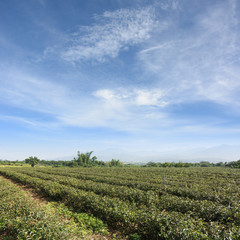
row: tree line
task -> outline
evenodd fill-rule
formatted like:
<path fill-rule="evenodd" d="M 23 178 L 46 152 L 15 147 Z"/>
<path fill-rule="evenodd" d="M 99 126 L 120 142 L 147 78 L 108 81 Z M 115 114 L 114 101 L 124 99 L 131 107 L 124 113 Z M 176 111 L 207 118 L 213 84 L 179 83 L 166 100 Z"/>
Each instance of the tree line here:
<path fill-rule="evenodd" d="M 187 162 L 166 162 L 162 163 L 158 162 L 148 162 L 148 163 L 143 165 L 143 167 L 185 167 L 183 168 L 190 167 L 223 167 L 227 166 L 227 163 L 220 162 L 216 163 L 211 163 L 207 161 L 203 161 L 195 163 Z"/>
<path fill-rule="evenodd" d="M 240 160 L 228 162 L 211 163 L 207 161 L 202 161 L 197 163 L 185 162 L 149 162 L 146 164 L 137 165 L 135 164 L 125 164 L 119 160 L 113 159 L 107 162 L 100 160 L 95 156 L 92 157 L 93 151 L 82 153 L 79 150 L 76 157 L 69 161 L 65 160 L 41 160 L 35 156 L 31 156 L 22 161 L 18 161 L 0 160 L 0 165 L 12 165 L 21 166 L 25 164 L 29 164 L 33 167 L 38 164 L 47 166 L 60 167 L 127 167 L 131 166 L 152 167 L 181 167 L 185 168 L 190 167 L 221 167 L 240 168 Z"/>
<path fill-rule="evenodd" d="M 73 160 L 68 161 L 64 160 L 41 160 L 37 157 L 35 156 L 31 156 L 23 161 L 18 161 L 0 160 L 0 165 L 17 165 L 21 166 L 24 164 L 29 164 L 33 167 L 38 164 L 41 165 L 45 165 L 57 167 L 65 166 L 66 167 L 120 167 L 124 166 L 124 163 L 119 160 L 115 159 L 113 159 L 110 161 L 106 162 L 99 160 L 98 160 L 96 156 L 92 156 L 93 151 L 82 153 L 79 150 L 77 153 L 77 157 L 74 157 Z"/>

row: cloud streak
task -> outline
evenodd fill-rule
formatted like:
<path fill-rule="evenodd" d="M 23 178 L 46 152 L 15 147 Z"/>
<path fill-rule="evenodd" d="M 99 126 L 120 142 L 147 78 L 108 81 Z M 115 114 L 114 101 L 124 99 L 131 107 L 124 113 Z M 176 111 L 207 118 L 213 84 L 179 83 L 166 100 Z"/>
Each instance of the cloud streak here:
<path fill-rule="evenodd" d="M 56 113 L 65 103 L 63 99 L 67 98 L 65 88 L 59 85 L 52 83 L 49 81 L 44 81 L 38 77 L 32 76 L 21 71 L 14 69 L 8 70 L 8 74 L 1 74 L 2 79 L 6 79 L 2 83 L 1 93 L 2 99 L 6 104 L 17 106 L 21 108 L 27 109 L 34 110 L 47 113 L 51 113 L 54 107 Z"/>

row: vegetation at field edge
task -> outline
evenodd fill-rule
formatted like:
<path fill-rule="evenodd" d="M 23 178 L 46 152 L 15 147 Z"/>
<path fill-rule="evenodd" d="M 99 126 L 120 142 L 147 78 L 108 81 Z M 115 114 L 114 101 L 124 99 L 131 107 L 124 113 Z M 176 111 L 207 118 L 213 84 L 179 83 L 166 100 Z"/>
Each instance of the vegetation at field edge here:
<path fill-rule="evenodd" d="M 32 187 L 54 200 L 62 202 L 76 210 L 82 211 L 102 219 L 111 228 L 120 229 L 123 233 L 133 239 L 221 239 L 238 239 L 240 232 L 240 207 L 239 180 L 240 174 L 237 169 L 217 168 L 99 168 L 51 168 L 47 167 L 25 168 L 0 168 L 0 174 Z"/>

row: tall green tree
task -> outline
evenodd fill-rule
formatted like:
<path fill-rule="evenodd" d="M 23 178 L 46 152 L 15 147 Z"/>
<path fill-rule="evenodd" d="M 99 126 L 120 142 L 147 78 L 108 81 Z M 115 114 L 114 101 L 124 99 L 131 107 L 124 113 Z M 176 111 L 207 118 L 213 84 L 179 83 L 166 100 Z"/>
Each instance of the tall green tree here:
<path fill-rule="evenodd" d="M 35 156 L 33 157 L 34 156 L 30 156 L 30 157 L 25 159 L 25 162 L 29 164 L 33 167 L 40 162 L 40 159 Z"/>
<path fill-rule="evenodd" d="M 120 160 L 113 159 L 109 162 L 108 163 L 109 167 L 122 167 L 124 165 L 121 161 L 120 163 Z"/>
<path fill-rule="evenodd" d="M 73 161 L 77 162 L 77 165 L 80 166 L 89 166 L 93 165 L 94 162 L 96 162 L 97 158 L 98 157 L 94 156 L 91 158 L 91 156 L 93 152 L 93 151 L 88 152 L 84 153 L 82 153 L 79 151 L 77 152 L 77 156 L 76 158 L 74 157 Z"/>

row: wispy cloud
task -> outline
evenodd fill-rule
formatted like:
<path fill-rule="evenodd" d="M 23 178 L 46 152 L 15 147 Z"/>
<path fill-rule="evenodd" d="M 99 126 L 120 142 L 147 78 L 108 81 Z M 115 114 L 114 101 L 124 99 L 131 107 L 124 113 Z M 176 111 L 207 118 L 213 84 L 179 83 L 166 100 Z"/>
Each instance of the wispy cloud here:
<path fill-rule="evenodd" d="M 190 1 L 172 0 L 154 0 L 114 1 L 110 4 L 105 0 L 92 5 L 91 1 L 86 2 L 82 1 L 59 2 L 57 10 L 52 2 L 43 0 L 34 0 L 29 4 L 19 3 L 9 8 L 9 4 L 3 4 L 0 43 L 2 50 L 0 54 L 0 118 L 2 134 L 1 146 L 5 155 L 15 149 L 15 156 L 24 151 L 24 158 L 31 151 L 35 154 L 51 155 L 53 150 L 57 155 L 66 155 L 79 149 L 113 148 L 161 150 L 165 149 L 177 149 L 173 159 L 178 158 L 181 149 L 200 145 L 205 146 L 225 143 L 239 145 L 240 87 L 240 65 L 239 4 L 237 0 Z"/>
<path fill-rule="evenodd" d="M 118 55 L 120 51 L 125 50 L 129 47 L 141 43 L 150 37 L 152 31 L 156 25 L 157 21 L 155 17 L 154 8 L 150 7 L 137 9 L 122 9 L 110 12 L 109 10 L 100 15 L 96 16 L 96 21 L 97 23 L 91 26 L 81 26 L 78 31 L 73 34 L 71 42 L 67 50 L 62 53 L 62 58 L 67 61 L 73 62 L 86 60 L 102 62 L 110 58 L 114 58 Z"/>
<path fill-rule="evenodd" d="M 161 39 L 161 34 L 155 37 L 155 44 L 141 51 L 138 56 L 141 63 L 141 67 L 146 70 L 146 74 L 153 74 L 158 81 L 156 85 L 160 86 L 167 91 L 169 95 L 167 99 L 169 103 L 184 102 L 207 99 L 222 104 L 240 105 L 236 101 L 236 93 L 240 88 L 240 73 L 239 64 L 240 60 L 239 47 L 240 37 L 236 30 L 239 26 L 239 20 L 236 16 L 236 1 L 225 1 L 220 3 L 215 4 L 204 13 L 200 13 L 193 18 L 190 27 L 186 30 L 185 28 L 177 30 L 177 33 L 170 38 L 165 38 Z M 177 26 L 177 22 L 173 22 L 172 27 Z M 166 31 L 170 32 L 173 30 L 171 27 Z"/>
<path fill-rule="evenodd" d="M 64 88 L 57 84 L 52 83 L 49 81 L 45 81 L 40 78 L 25 73 L 14 69 L 10 69 L 6 74 L 0 74 L 3 80 L 1 81 L 2 87 L 0 91 L 1 92 L 2 100 L 3 101 L 8 104 L 17 106 L 26 109 L 34 110 L 47 113 L 51 113 L 53 108 L 54 108 L 56 112 L 65 104 L 63 99 L 65 99 L 67 94 Z"/>
<path fill-rule="evenodd" d="M 136 131 L 142 129 L 143 126 L 149 126 L 149 121 L 152 122 L 159 121 L 159 119 L 164 119 L 164 114 L 159 112 L 158 108 L 166 106 L 167 104 L 164 100 L 164 95 L 161 90 L 151 89 L 136 89 L 121 88 L 117 89 L 100 89 L 92 93 L 92 97 L 90 96 L 86 99 L 84 105 L 78 106 L 80 110 L 73 110 L 69 115 L 63 114 L 60 119 L 67 124 L 79 126 L 84 126 L 93 127 L 102 126 L 127 131 Z M 80 99 L 77 103 L 81 103 Z"/>
<path fill-rule="evenodd" d="M 180 5 L 180 4 L 179 0 L 165 0 L 161 1 L 156 1 L 155 4 L 159 6 L 160 6 L 161 9 L 166 10 L 176 10 L 181 8 Z"/>
<path fill-rule="evenodd" d="M 6 114 L 6 116 L 1 116 L 2 120 L 14 121 L 32 127 L 38 128 L 53 129 L 66 126 L 72 126 L 92 128 L 99 127 L 104 127 L 127 132 L 151 132 L 154 134 L 156 130 L 161 132 L 168 131 L 170 126 L 175 131 L 196 132 L 196 125 L 190 120 L 173 119 L 167 113 L 168 106 L 175 102 L 171 100 L 168 92 L 160 88 L 142 88 L 138 87 L 132 88 L 127 87 L 123 88 L 106 88 L 95 90 L 86 95 L 82 92 L 74 92 L 70 86 L 52 82 L 15 70 L 7 71 L 13 74 L 1 74 L 1 78 L 6 80 L 2 82 L 0 91 L 1 95 L 0 103 L 20 108 L 22 110 L 21 114 Z M 206 129 L 217 129 L 209 123 L 208 128 L 205 123 L 200 124 L 201 128 Z M 42 113 L 47 114 L 44 119 L 39 119 L 37 114 L 33 113 Z M 23 110 L 31 110 L 32 114 L 30 116 Z M 189 130 L 188 126 L 193 126 Z"/>
<path fill-rule="evenodd" d="M 0 119 L 6 121 L 12 121 L 20 123 L 18 122 L 20 122 L 26 125 L 35 126 L 39 125 L 35 122 L 29 120 L 22 117 L 11 116 L 5 115 L 4 116 L 0 116 Z"/>
<path fill-rule="evenodd" d="M 23 111 L 21 115 L 13 115 L 1 116 L 1 119 L 8 119 L 12 121 L 17 121 L 28 125 L 43 128 L 45 124 L 47 126 L 68 126 L 91 127 L 109 127 L 115 129 L 120 129 L 125 131 L 141 129 L 145 125 L 149 124 L 148 120 L 153 122 L 164 118 L 164 114 L 159 112 L 156 108 L 163 107 L 167 104 L 164 99 L 164 92 L 159 89 L 136 88 L 134 89 L 125 88 L 113 89 L 99 89 L 88 95 L 81 93 L 74 93 L 70 87 L 66 85 L 62 85 L 38 78 L 22 72 L 15 70 L 10 74 L 0 76 L 6 81 L 2 81 L 1 96 L 0 102 L 9 106 L 17 107 L 23 110 L 29 110 L 38 113 L 44 113 L 50 115 L 49 120 L 42 121 L 34 117 L 34 113 L 30 116 L 25 116 Z"/>

